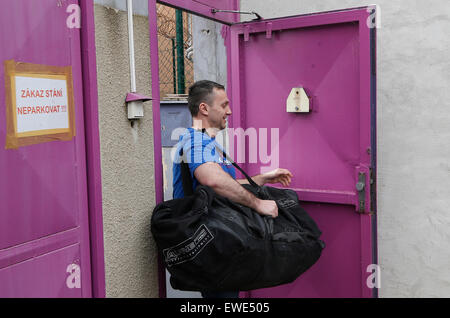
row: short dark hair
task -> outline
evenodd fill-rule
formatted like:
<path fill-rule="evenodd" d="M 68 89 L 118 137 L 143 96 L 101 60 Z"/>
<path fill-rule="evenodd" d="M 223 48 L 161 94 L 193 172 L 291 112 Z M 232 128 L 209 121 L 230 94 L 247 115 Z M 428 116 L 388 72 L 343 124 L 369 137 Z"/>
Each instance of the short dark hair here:
<path fill-rule="evenodd" d="M 192 116 L 193 117 L 197 116 L 199 109 L 199 105 L 202 103 L 207 103 L 207 104 L 211 103 L 211 97 L 214 88 L 222 90 L 226 90 L 224 86 L 215 82 L 207 80 L 196 81 L 189 89 L 188 106 Z"/>

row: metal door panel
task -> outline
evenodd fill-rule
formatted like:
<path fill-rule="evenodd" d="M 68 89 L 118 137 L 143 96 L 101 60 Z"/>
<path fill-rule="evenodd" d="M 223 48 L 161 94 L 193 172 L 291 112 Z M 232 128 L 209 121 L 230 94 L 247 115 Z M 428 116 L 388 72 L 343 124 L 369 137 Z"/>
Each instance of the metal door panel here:
<path fill-rule="evenodd" d="M 158 0 L 159 3 L 185 10 L 185 11 L 229 25 L 238 21 L 239 21 L 239 16 L 236 14 L 224 12 L 219 12 L 213 13 L 211 9 L 230 10 L 238 10 L 239 4 L 238 0 Z"/>
<path fill-rule="evenodd" d="M 68 28 L 67 22 L 70 12 L 65 12 L 70 4 L 79 5 L 78 1 L 54 1 L 50 0 L 38 1 L 16 0 L 3 2 L 0 14 L 0 202 L 0 267 L 3 273 L 2 280 L 8 276 L 9 285 L 0 284 L 0 291 L 3 296 L 17 295 L 22 296 L 32 295 L 57 297 L 61 295 L 68 295 L 89 297 L 91 292 L 86 167 L 81 61 L 80 28 Z M 18 62 L 52 66 L 71 66 L 72 70 L 76 133 L 71 141 L 53 141 L 21 147 L 17 149 L 5 149 L 6 118 L 4 61 L 12 59 Z M 65 273 L 67 266 L 78 259 L 81 269 L 82 288 L 77 291 L 63 292 L 56 288 L 46 289 L 30 280 L 26 292 L 21 286 L 21 277 L 38 276 L 40 280 L 54 281 L 53 266 L 59 266 L 58 271 Z M 52 252 L 73 244 L 77 244 L 76 252 Z M 64 286 L 66 274 L 58 277 L 60 286 Z M 39 258 L 39 266 L 29 262 L 30 258 Z M 32 265 L 15 266 L 20 263 Z"/>
<path fill-rule="evenodd" d="M 69 277 L 70 271 L 68 273 L 68 268 L 73 264 L 78 266 L 80 258 L 80 247 L 78 243 L 59 250 L 54 251 L 2 269 L 0 269 L 0 284 L 2 287 L 0 290 L 0 297 L 16 297 L 21 298 L 25 297 L 42 298 L 49 298 L 61 297 L 66 298 L 73 297 L 78 298 L 83 296 L 81 288 L 76 288 L 74 280 L 79 278 Z"/>
<path fill-rule="evenodd" d="M 268 289 L 255 290 L 243 295 L 255 297 L 318 298 L 351 297 L 361 297 L 361 287 L 362 283 L 360 274 L 361 248 L 360 218 L 354 211 L 354 207 L 345 205 L 319 204 L 308 202 L 302 202 L 302 207 L 317 221 L 318 225 L 323 232 L 322 238 L 326 243 L 326 247 L 319 261 L 293 283 Z"/>
<path fill-rule="evenodd" d="M 294 175 L 291 186 L 297 193 L 304 206 L 322 229 L 324 241 L 327 245 L 320 260 L 294 283 L 269 289 L 248 292 L 242 295 L 253 297 L 371 297 L 376 292 L 365 283 L 369 275 L 367 266 L 376 262 L 376 239 L 372 233 L 375 229 L 374 202 L 374 182 L 370 185 L 370 178 L 375 176 L 375 147 L 372 127 L 375 123 L 372 83 L 375 75 L 370 73 L 374 56 L 371 51 L 371 38 L 374 34 L 369 28 L 367 22 L 371 12 L 366 7 L 346 10 L 231 25 L 229 43 L 229 92 L 233 114 L 230 122 L 232 127 L 247 129 L 268 129 L 266 149 L 279 147 L 279 161 L 277 166 L 289 169 Z M 305 114 L 286 112 L 286 100 L 293 87 L 303 87 L 311 98 L 312 112 Z M 266 166 L 259 155 L 257 163 L 249 163 L 248 143 L 237 147 L 235 143 L 234 155 L 246 148 L 245 168 L 252 176 L 261 173 L 261 168 Z M 355 187 L 361 172 L 367 191 L 359 193 Z M 273 128 L 278 129 L 278 139 L 275 145 L 271 143 L 270 133 Z"/>

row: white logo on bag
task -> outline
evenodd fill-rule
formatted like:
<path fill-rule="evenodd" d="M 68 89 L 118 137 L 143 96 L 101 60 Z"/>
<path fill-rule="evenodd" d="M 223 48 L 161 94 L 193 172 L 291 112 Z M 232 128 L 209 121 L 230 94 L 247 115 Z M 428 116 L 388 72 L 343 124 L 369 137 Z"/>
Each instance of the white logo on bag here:
<path fill-rule="evenodd" d="M 214 237 L 208 228 L 203 223 L 196 231 L 193 236 L 180 243 L 175 246 L 163 250 L 163 255 L 164 255 L 167 266 L 170 266 L 183 263 L 193 259 L 202 251 L 204 247 L 214 239 Z"/>
<path fill-rule="evenodd" d="M 288 208 L 293 207 L 298 205 L 299 204 L 295 201 L 291 199 L 281 199 L 276 201 L 280 207 L 284 208 Z"/>

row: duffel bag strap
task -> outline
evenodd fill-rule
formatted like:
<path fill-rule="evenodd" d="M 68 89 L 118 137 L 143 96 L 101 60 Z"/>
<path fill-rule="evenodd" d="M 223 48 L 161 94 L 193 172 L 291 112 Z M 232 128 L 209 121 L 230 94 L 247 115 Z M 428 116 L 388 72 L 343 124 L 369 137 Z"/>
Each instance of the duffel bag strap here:
<path fill-rule="evenodd" d="M 194 193 L 193 188 L 193 183 L 188 165 L 185 161 L 185 157 L 183 153 L 183 148 L 181 148 L 180 153 L 181 158 L 182 156 L 181 167 L 182 184 L 183 188 L 184 196 L 189 196 L 193 194 Z"/>
<path fill-rule="evenodd" d="M 182 158 L 181 165 L 181 172 L 183 189 L 185 197 L 194 193 L 193 188 L 193 183 L 188 165 L 185 161 L 185 156 L 183 152 L 183 148 L 182 147 L 179 154 Z M 218 147 L 216 142 L 216 149 L 222 156 L 225 161 L 227 160 L 237 169 L 245 176 L 251 186 L 252 185 L 257 191 L 257 193 L 261 193 L 261 188 L 245 171 L 226 154 L 224 150 L 222 150 Z M 206 133 L 206 129 L 202 129 L 202 133 Z"/>
<path fill-rule="evenodd" d="M 259 193 L 260 190 L 260 187 L 244 170 L 236 163 L 229 157 L 228 158 L 227 154 L 216 145 L 216 149 L 222 156 L 225 160 L 225 161 L 227 160 L 244 175 L 251 185 L 257 189 Z"/>
<path fill-rule="evenodd" d="M 256 188 L 258 193 L 259 193 L 261 188 L 243 169 L 239 166 L 229 157 L 227 155 L 224 150 L 220 149 L 220 148 L 217 143 L 216 141 L 215 144 L 215 148 L 223 158 L 225 162 L 227 160 L 232 163 L 232 165 L 240 171 L 246 178 L 252 186 Z M 204 127 L 202 130 L 202 133 L 207 133 L 207 131 Z"/>

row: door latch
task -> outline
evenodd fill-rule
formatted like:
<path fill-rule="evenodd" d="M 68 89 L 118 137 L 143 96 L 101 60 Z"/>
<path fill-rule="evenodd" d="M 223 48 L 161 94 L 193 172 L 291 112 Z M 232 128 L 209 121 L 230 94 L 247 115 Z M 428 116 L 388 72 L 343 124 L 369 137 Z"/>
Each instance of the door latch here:
<path fill-rule="evenodd" d="M 363 214 L 370 214 L 370 192 L 371 188 L 370 181 L 371 176 L 370 173 L 370 169 L 363 165 L 359 165 L 361 166 L 356 167 L 355 174 L 355 178 L 356 182 L 355 186 L 356 190 L 355 197 L 355 202 L 356 212 Z"/>

